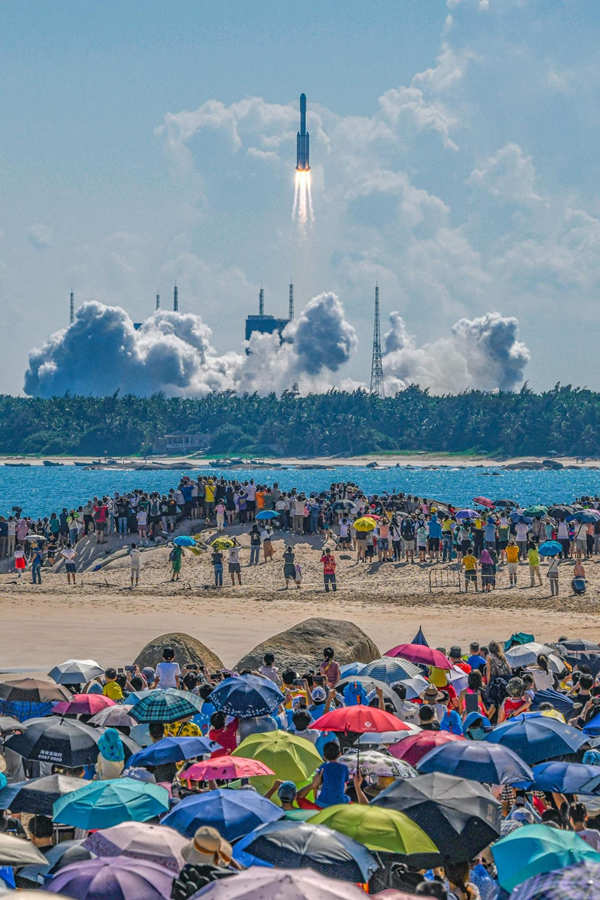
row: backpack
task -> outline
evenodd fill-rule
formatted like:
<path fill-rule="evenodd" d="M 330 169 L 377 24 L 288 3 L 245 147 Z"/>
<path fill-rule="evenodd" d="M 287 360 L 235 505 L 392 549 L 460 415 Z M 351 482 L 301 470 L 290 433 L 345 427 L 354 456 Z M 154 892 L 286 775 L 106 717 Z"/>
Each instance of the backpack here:
<path fill-rule="evenodd" d="M 407 540 L 413 540 L 415 536 L 415 529 L 414 522 L 410 519 L 404 519 L 402 522 L 400 531 L 403 538 Z"/>

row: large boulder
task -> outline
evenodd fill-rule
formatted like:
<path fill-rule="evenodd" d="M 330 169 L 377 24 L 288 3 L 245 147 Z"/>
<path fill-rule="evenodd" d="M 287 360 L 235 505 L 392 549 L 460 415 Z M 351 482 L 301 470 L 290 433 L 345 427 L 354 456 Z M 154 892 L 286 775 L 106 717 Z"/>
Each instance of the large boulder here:
<path fill-rule="evenodd" d="M 336 660 L 341 664 L 357 661 L 367 663 L 381 656 L 379 649 L 361 629 L 350 621 L 320 618 L 309 618 L 287 630 L 275 635 L 258 645 L 236 664 L 235 669 L 256 669 L 263 664 L 263 655 L 269 651 L 274 653 L 280 671 L 290 667 L 300 672 L 315 669 L 323 658 L 323 647 L 330 646 L 335 650 Z"/>
<path fill-rule="evenodd" d="M 195 637 L 184 633 L 167 633 L 159 636 L 149 642 L 139 653 L 135 661 L 140 667 L 149 666 L 155 667 L 157 663 L 161 661 L 164 647 L 173 647 L 175 654 L 175 659 L 182 667 L 187 663 L 202 664 L 208 673 L 223 669 L 224 665 L 220 658 Z"/>

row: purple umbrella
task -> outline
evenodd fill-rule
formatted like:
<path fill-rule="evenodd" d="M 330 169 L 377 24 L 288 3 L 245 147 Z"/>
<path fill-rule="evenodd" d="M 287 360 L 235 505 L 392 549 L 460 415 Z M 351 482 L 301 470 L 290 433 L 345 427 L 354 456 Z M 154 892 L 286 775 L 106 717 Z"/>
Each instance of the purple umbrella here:
<path fill-rule="evenodd" d="M 479 515 L 475 510 L 469 508 L 463 509 L 456 513 L 455 517 L 457 521 L 458 520 L 475 518 Z"/>
<path fill-rule="evenodd" d="M 128 821 L 104 830 L 94 832 L 88 836 L 84 842 L 84 846 L 98 857 L 129 857 L 152 862 L 172 870 L 176 875 L 185 863 L 182 854 L 182 849 L 188 843 L 187 839 L 170 827 L 139 822 Z"/>
<path fill-rule="evenodd" d="M 49 891 L 79 900 L 137 900 L 164 900 L 170 898 L 173 879 L 173 875 L 163 867 L 153 863 L 122 856 L 110 858 L 99 858 L 70 865 L 60 870 L 47 885 Z"/>
<path fill-rule="evenodd" d="M 360 900 L 366 896 L 361 889 L 350 884 L 326 877 L 309 869 L 291 870 L 254 867 L 232 877 L 216 881 L 202 889 L 191 898 L 208 898 L 208 900 L 301 900 Z M 398 900 L 410 900 L 406 894 L 394 893 Z"/>

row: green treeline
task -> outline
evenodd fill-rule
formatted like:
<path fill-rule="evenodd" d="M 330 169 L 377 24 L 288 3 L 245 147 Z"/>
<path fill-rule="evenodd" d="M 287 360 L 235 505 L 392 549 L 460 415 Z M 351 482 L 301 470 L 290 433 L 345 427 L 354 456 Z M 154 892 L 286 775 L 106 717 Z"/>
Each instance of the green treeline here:
<path fill-rule="evenodd" d="M 126 455 L 151 452 L 156 440 L 166 433 L 182 432 L 207 434 L 206 446 L 211 453 L 267 455 L 295 455 L 356 454 L 375 451 L 414 450 L 546 455 L 552 452 L 584 456 L 597 455 L 600 448 L 600 392 L 560 385 L 539 395 L 525 387 L 518 393 L 490 393 L 472 391 L 457 395 L 434 396 L 415 386 L 384 400 L 362 391 L 318 394 L 300 397 L 291 392 L 279 397 L 222 393 L 199 398 L 169 398 L 160 394 L 147 398 L 116 395 L 104 398 L 69 396 L 42 399 L 0 396 L 0 453 Z"/>

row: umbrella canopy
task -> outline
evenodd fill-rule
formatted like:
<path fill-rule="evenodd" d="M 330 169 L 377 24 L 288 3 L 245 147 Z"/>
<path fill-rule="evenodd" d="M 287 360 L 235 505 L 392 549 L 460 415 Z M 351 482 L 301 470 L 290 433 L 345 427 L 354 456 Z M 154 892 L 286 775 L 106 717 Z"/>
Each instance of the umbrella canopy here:
<path fill-rule="evenodd" d="M 31 533 L 27 535 L 22 539 L 26 542 L 35 541 L 45 542 L 49 539 L 44 535 L 40 535 Z"/>
<path fill-rule="evenodd" d="M 494 502 L 490 499 L 483 496 L 480 496 L 473 498 L 473 502 L 488 508 L 494 508 Z"/>
<path fill-rule="evenodd" d="M 452 669 L 452 664 L 448 658 L 440 651 L 430 647 L 422 645 L 406 644 L 401 644 L 385 652 L 385 656 L 397 657 L 401 657 L 419 665 L 433 666 L 443 669 Z"/>
<path fill-rule="evenodd" d="M 585 862 L 532 877 L 521 884 L 511 893 L 511 900 L 564 900 L 567 896 L 579 900 L 593 900 L 600 895 L 600 864 L 596 862 L 585 861 Z"/>
<path fill-rule="evenodd" d="M 406 700 L 412 700 L 420 696 L 429 685 L 429 681 L 421 675 L 419 675 L 406 679 L 402 679 L 401 683 L 406 687 Z"/>
<path fill-rule="evenodd" d="M 353 776 L 359 770 L 362 775 L 369 775 L 398 778 L 412 778 L 418 775 L 417 771 L 409 764 L 404 761 L 396 759 L 389 754 L 373 750 L 359 752 L 358 749 L 350 748 L 338 760 L 345 764 Z"/>
<path fill-rule="evenodd" d="M 231 878 L 226 878 L 213 882 L 203 889 L 201 896 L 210 900 L 364 900 L 365 895 L 362 889 L 349 884 L 342 885 L 339 881 L 324 876 L 308 869 L 300 871 L 291 871 L 279 869 L 253 867 Z M 396 892 L 393 897 L 397 900 L 410 900 L 407 895 Z"/>
<path fill-rule="evenodd" d="M 324 714 L 311 724 L 311 728 L 325 731 L 366 733 L 364 732 L 405 731 L 409 730 L 409 726 L 397 717 L 378 708 L 359 704 L 349 707 L 341 707 Z"/>
<path fill-rule="evenodd" d="M 437 847 L 428 835 L 408 817 L 401 812 L 393 809 L 361 804 L 338 804 L 323 809 L 308 821 L 312 824 L 324 825 L 358 841 L 372 851 L 401 854 L 411 857 L 411 863 L 420 867 L 435 865 L 441 860 Z"/>
<path fill-rule="evenodd" d="M 59 798 L 79 789 L 87 783 L 82 779 L 59 774 L 54 774 L 21 783 L 9 802 L 8 808 L 13 812 L 39 814 L 51 817 L 53 812 L 53 804 Z"/>
<path fill-rule="evenodd" d="M 166 737 L 135 754 L 128 761 L 128 766 L 153 766 L 195 758 L 211 753 L 220 748 L 220 745 L 206 737 L 186 737 L 175 736 Z"/>
<path fill-rule="evenodd" d="M 62 715 L 77 715 L 82 714 L 89 715 L 93 715 L 106 708 L 111 707 L 116 705 L 114 701 L 107 697 L 101 694 L 76 694 L 68 701 L 63 701 L 56 703 L 52 710 L 53 714 Z"/>
<path fill-rule="evenodd" d="M 262 824 L 275 822 L 284 816 L 283 810 L 251 789 L 242 789 L 238 790 L 222 788 L 215 790 L 189 795 L 179 802 L 167 816 L 162 820 L 162 824 L 174 829 L 181 835 L 192 837 L 199 825 L 209 825 L 215 827 L 226 839 L 231 841 L 246 835 Z"/>
<path fill-rule="evenodd" d="M 542 703 L 546 702 L 550 703 L 552 707 L 560 712 L 568 719 L 572 717 L 572 712 L 574 705 L 574 701 L 565 695 L 553 689 L 548 688 L 536 692 L 530 709 L 536 711 Z"/>
<path fill-rule="evenodd" d="M 385 682 L 377 680 L 374 676 L 359 675 L 355 676 L 350 676 L 342 677 L 335 687 L 342 694 L 348 685 L 352 689 L 352 685 L 363 685 L 368 692 L 375 691 L 377 688 L 381 690 L 385 699 L 388 700 L 396 709 L 399 697 Z M 356 699 L 361 699 L 360 696 Z"/>
<path fill-rule="evenodd" d="M 535 635 L 523 632 L 516 633 L 513 633 L 510 638 L 505 641 L 504 646 L 504 650 L 505 652 L 515 645 L 527 644 L 534 641 L 534 636 Z"/>
<path fill-rule="evenodd" d="M 538 655 L 544 655 L 552 659 L 551 666 L 554 671 L 560 672 L 564 670 L 564 665 L 561 659 L 553 653 L 552 647 L 533 641 L 516 645 L 507 650 L 505 654 L 508 661 L 512 668 L 523 667 L 536 664 Z"/>
<path fill-rule="evenodd" d="M 274 771 L 259 760 L 232 756 L 225 755 L 195 763 L 180 773 L 180 779 L 190 781 L 229 780 L 259 776 L 275 775 Z"/>
<path fill-rule="evenodd" d="M 0 699 L 12 702 L 25 702 L 40 703 L 64 700 L 68 700 L 71 696 L 68 690 L 60 687 L 54 682 L 43 679 L 31 678 L 20 678 L 0 681 Z"/>
<path fill-rule="evenodd" d="M 61 719 L 52 716 L 45 718 L 36 718 L 23 723 L 23 732 L 9 737 L 5 745 L 27 759 L 53 763 L 72 768 L 95 763 L 98 754 L 97 743 L 103 731 L 91 727 L 75 719 Z"/>
<path fill-rule="evenodd" d="M 498 499 L 494 500 L 494 507 L 517 507 L 518 505 L 516 501 L 508 499 Z"/>
<path fill-rule="evenodd" d="M 254 839 L 245 846 L 246 851 L 264 862 L 288 868 L 309 868 L 333 878 L 358 883 L 367 881 L 378 867 L 376 860 L 364 846 L 347 836 L 322 825 L 284 820 L 267 825 L 258 831 Z"/>
<path fill-rule="evenodd" d="M 539 554 L 543 557 L 553 557 L 561 553 L 563 548 L 561 544 L 557 541 L 552 540 L 548 540 L 543 542 L 538 549 Z"/>
<path fill-rule="evenodd" d="M 46 864 L 46 859 L 42 853 L 29 841 L 9 834 L 0 832 L 0 866 L 6 865 L 18 867 L 30 864 Z"/>
<path fill-rule="evenodd" d="M 44 854 L 45 860 L 44 864 L 29 865 L 19 870 L 19 878 L 33 882 L 37 885 L 43 883 L 45 876 L 55 874 L 63 865 L 67 865 L 77 861 L 91 859 L 91 853 L 82 846 L 82 840 L 72 840 L 59 843 L 48 849 Z M 36 892 L 35 897 L 41 896 Z M 19 898 L 25 895 L 20 893 Z M 44 893 L 42 896 L 51 896 Z"/>
<path fill-rule="evenodd" d="M 93 679 L 103 674 L 104 670 L 95 660 L 83 660 L 69 659 L 57 665 L 48 673 L 50 678 L 60 684 L 84 684 Z"/>
<path fill-rule="evenodd" d="M 332 509 L 336 511 L 344 510 L 347 511 L 353 511 L 357 505 L 353 501 L 347 500 L 336 500 L 332 505 Z"/>
<path fill-rule="evenodd" d="M 255 518 L 258 520 L 269 520 L 273 519 L 278 518 L 279 514 L 276 510 L 263 510 L 257 514 Z"/>
<path fill-rule="evenodd" d="M 575 651 L 592 653 L 596 653 L 600 654 L 600 646 L 598 643 L 579 638 L 579 639 L 560 641 L 556 647 L 560 650 L 565 649 L 568 651 Z"/>
<path fill-rule="evenodd" d="M 113 704 L 115 705 L 105 707 L 98 712 L 89 720 L 89 724 L 106 727 L 126 727 L 133 728 L 138 724 L 129 714 L 133 704 Z M 102 696 L 100 695 L 90 695 L 93 696 Z"/>
<path fill-rule="evenodd" d="M 452 742 L 466 740 L 461 736 L 443 731 L 421 731 L 416 734 L 411 735 L 390 747 L 390 753 L 397 758 L 405 761 L 414 766 L 426 755 L 434 748 Z"/>
<path fill-rule="evenodd" d="M 342 678 L 349 676 L 353 676 L 360 675 L 362 671 L 366 666 L 366 664 L 356 661 L 344 665 L 340 667 L 340 673 Z"/>
<path fill-rule="evenodd" d="M 279 730 L 270 732 L 253 734 L 244 739 L 232 754 L 233 757 L 240 756 L 260 761 L 272 769 L 278 779 L 292 781 L 296 784 L 300 784 L 308 780 L 323 761 L 312 742 L 284 731 Z"/>
<path fill-rule="evenodd" d="M 569 762 L 557 761 L 552 761 L 533 766 L 532 770 L 534 775 L 534 788 L 539 790 L 573 794 L 597 794 L 600 786 L 600 766 Z"/>
<path fill-rule="evenodd" d="M 404 813 L 426 832 L 440 850 L 445 860 L 457 862 L 470 860 L 490 843 L 498 838 L 500 832 L 501 806 L 486 788 L 475 782 L 441 773 L 430 773 L 407 781 L 395 782 L 373 799 L 372 805 Z"/>
<path fill-rule="evenodd" d="M 196 694 L 170 688 L 166 690 L 155 690 L 135 702 L 130 711 L 131 717 L 140 723 L 148 723 L 157 722 L 168 723 L 177 721 L 194 715 L 201 711 L 203 701 Z"/>
<path fill-rule="evenodd" d="M 123 856 L 146 860 L 169 869 L 178 874 L 185 863 L 182 853 L 183 848 L 188 843 L 187 839 L 171 828 L 161 825 L 156 825 L 140 822 L 126 822 L 94 833 L 88 836 L 83 843 L 84 847 L 99 857 L 108 857 Z"/>
<path fill-rule="evenodd" d="M 0 734 L 5 734 L 15 730 L 20 730 L 23 726 L 21 722 L 17 719 L 11 716 L 0 716 Z"/>
<path fill-rule="evenodd" d="M 216 550 L 220 551 L 229 549 L 235 545 L 235 543 L 232 539 L 225 537 L 218 537 L 212 541 L 210 545 Z"/>
<path fill-rule="evenodd" d="M 359 532 L 370 532 L 376 528 L 376 523 L 374 519 L 370 517 L 364 516 L 355 520 L 353 524 L 354 529 Z"/>
<path fill-rule="evenodd" d="M 284 700 L 284 696 L 275 683 L 268 679 L 252 675 L 227 678 L 212 691 L 210 699 L 216 709 L 238 718 L 246 718 L 272 714 Z"/>
<path fill-rule="evenodd" d="M 196 541 L 194 537 L 185 535 L 181 535 L 174 538 L 173 542 L 176 546 L 183 547 L 196 547 Z"/>
<path fill-rule="evenodd" d="M 491 846 L 498 873 L 499 884 L 507 891 L 512 891 L 515 887 L 533 876 L 585 862 L 600 863 L 600 854 L 575 833 L 555 829 L 545 825 L 523 825 Z"/>
<path fill-rule="evenodd" d="M 533 774 L 529 766 L 525 763 L 510 748 L 495 744 L 490 744 L 483 741 L 473 741 L 465 740 L 461 742 L 451 742 L 433 749 L 418 762 L 417 768 L 420 773 L 441 772 L 493 785 L 530 783 L 533 779 Z"/>
<path fill-rule="evenodd" d="M 582 523 L 594 523 L 600 520 L 600 512 L 593 509 L 584 509 L 586 510 L 581 510 L 568 517 L 569 521 L 576 521 Z"/>
<path fill-rule="evenodd" d="M 528 507 L 523 510 L 524 515 L 534 517 L 541 517 L 547 515 L 548 511 L 547 507 L 541 504 L 535 504 Z"/>
<path fill-rule="evenodd" d="M 428 642 L 422 630 L 421 626 L 420 626 L 417 633 L 411 642 L 413 644 L 417 644 L 425 646 L 429 646 Z"/>
<path fill-rule="evenodd" d="M 516 716 L 496 727 L 484 739 L 494 745 L 499 745 L 509 748 L 530 765 L 539 762 L 575 752 L 587 742 L 588 738 L 581 731 L 554 718 L 537 713 Z"/>
<path fill-rule="evenodd" d="M 53 811 L 53 817 L 56 823 L 90 830 L 106 828 L 128 821 L 143 821 L 162 814 L 169 809 L 169 795 L 167 790 L 159 785 L 125 777 L 92 782 L 56 801 Z"/>
<path fill-rule="evenodd" d="M 58 894 L 65 890 L 67 896 L 81 900 L 132 900 L 137 897 L 146 900 L 163 900 L 170 897 L 173 878 L 173 874 L 163 867 L 145 860 L 136 860 L 134 864 L 129 856 L 119 856 L 111 858 L 97 858 L 67 866 L 59 871 L 52 879 L 47 887 L 50 891 Z"/>
<path fill-rule="evenodd" d="M 418 726 L 408 722 L 410 730 L 405 732 L 378 732 L 361 734 L 356 740 L 353 745 L 359 747 L 387 746 L 397 744 L 410 736 L 419 733 L 422 729 Z"/>
<path fill-rule="evenodd" d="M 387 656 L 373 661 L 367 664 L 361 673 L 362 677 L 370 676 L 387 684 L 391 684 L 406 678 L 410 678 L 421 674 L 420 669 L 414 664 L 404 660 Z"/>
<path fill-rule="evenodd" d="M 549 507 L 548 511 L 549 515 L 556 519 L 559 519 L 568 516 L 574 512 L 574 507 L 567 505 L 563 505 L 560 504 Z"/>
<path fill-rule="evenodd" d="M 456 519 L 459 520 L 475 518 L 479 515 L 475 510 L 469 508 L 465 508 L 457 512 L 455 516 Z"/>

